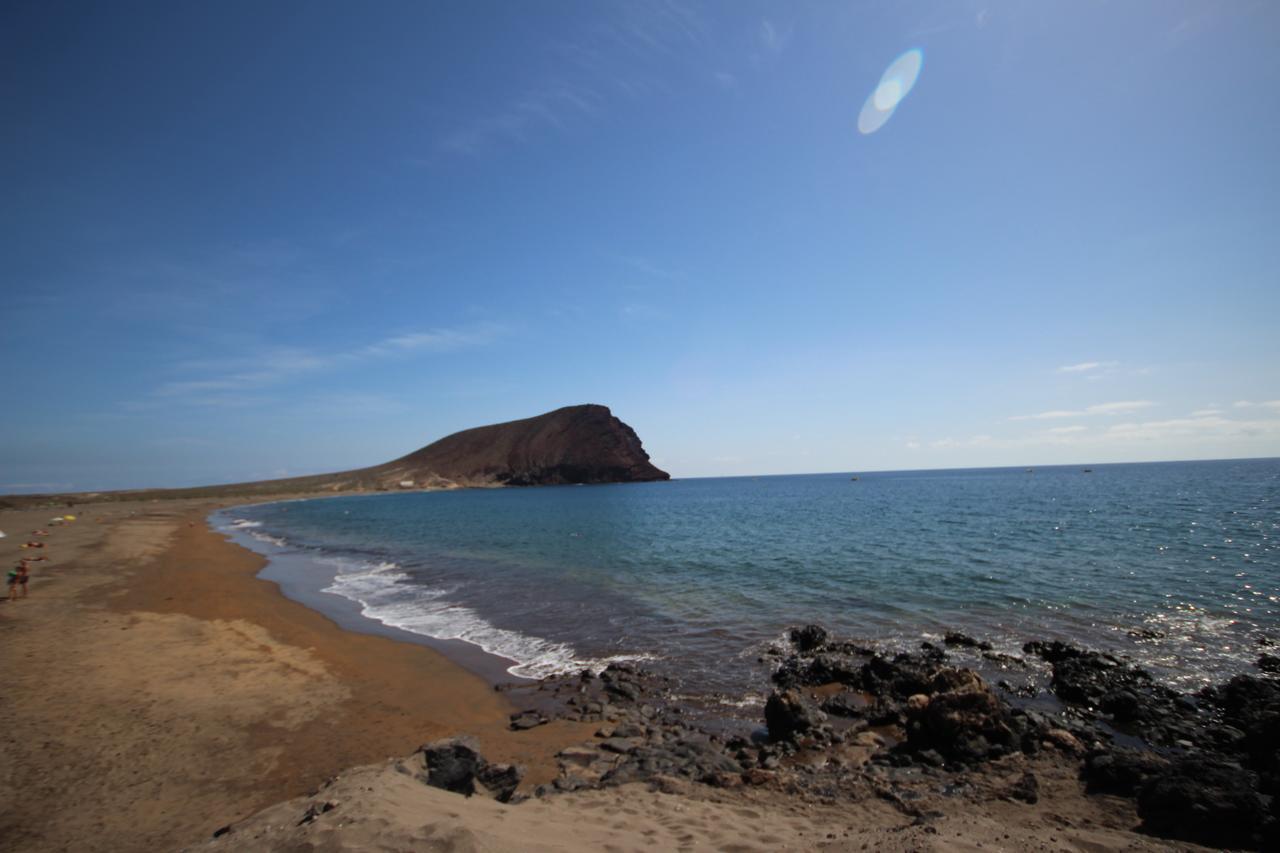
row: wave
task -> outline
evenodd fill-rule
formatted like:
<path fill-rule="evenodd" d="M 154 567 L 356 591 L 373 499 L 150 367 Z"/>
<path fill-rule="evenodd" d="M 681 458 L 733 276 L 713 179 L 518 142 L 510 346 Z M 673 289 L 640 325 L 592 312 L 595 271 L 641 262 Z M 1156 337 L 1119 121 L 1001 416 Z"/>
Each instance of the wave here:
<path fill-rule="evenodd" d="M 243 518 L 231 518 L 223 529 L 232 532 L 247 534 L 251 538 L 258 541 L 271 544 L 282 548 L 287 547 L 289 543 L 284 538 L 265 533 L 258 529 L 262 527 L 262 522 Z"/>
<path fill-rule="evenodd" d="M 332 582 L 320 591 L 341 596 L 360 605 L 362 616 L 389 626 L 434 639 L 464 641 L 477 646 L 487 653 L 514 661 L 506 671 L 516 677 L 534 679 L 577 673 L 585 669 L 598 672 L 612 663 L 645 661 L 655 659 L 648 654 L 621 654 L 597 658 L 579 658 L 569 645 L 496 627 L 488 622 L 472 609 L 444 599 L 450 590 L 420 586 L 394 562 L 366 562 L 338 556 L 317 556 L 315 561 L 336 567 Z M 263 522 L 242 518 L 229 518 L 225 530 L 247 534 L 252 539 L 282 548 L 291 547 L 289 540 L 259 530 Z"/>
<path fill-rule="evenodd" d="M 288 542 L 283 538 L 256 531 L 249 531 L 249 536 L 254 539 L 262 542 L 266 542 L 283 548 L 287 546 Z"/>
<path fill-rule="evenodd" d="M 331 556 L 320 560 L 339 567 L 331 584 L 322 590 L 359 603 L 364 616 L 389 626 L 436 639 L 465 641 L 481 648 L 486 652 L 516 662 L 506 670 L 510 675 L 531 679 L 576 673 L 586 669 L 599 671 L 611 663 L 649 659 L 649 655 L 617 655 L 595 659 L 578 658 L 570 645 L 495 627 L 470 608 L 449 601 L 449 589 L 423 587 L 412 582 L 412 578 L 394 562 L 358 563 Z"/>

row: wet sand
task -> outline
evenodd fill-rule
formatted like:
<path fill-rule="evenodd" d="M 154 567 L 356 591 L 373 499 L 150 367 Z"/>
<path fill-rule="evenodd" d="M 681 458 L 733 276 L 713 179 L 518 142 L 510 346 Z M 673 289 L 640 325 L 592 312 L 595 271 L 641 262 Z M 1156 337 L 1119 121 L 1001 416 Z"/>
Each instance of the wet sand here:
<path fill-rule="evenodd" d="M 167 850 L 208 837 L 217 827 L 281 800 L 305 794 L 345 768 L 407 754 L 426 741 L 463 732 L 476 736 L 488 758 L 525 764 L 530 785 L 552 778 L 555 752 L 590 735 L 585 725 L 560 722 L 517 734 L 506 727 L 513 707 L 485 681 L 428 647 L 342 630 L 320 614 L 283 597 L 274 584 L 255 578 L 265 562 L 207 528 L 207 513 L 235 501 L 181 500 L 90 505 L 65 511 L 79 515 L 76 522 L 51 528 L 47 521 L 62 510 L 38 509 L 0 512 L 0 560 L 43 554 L 50 559 L 33 564 L 29 598 L 0 605 L 0 713 L 13 722 L 0 737 L 0 839 L 12 850 Z M 45 549 L 20 550 L 31 529 L 48 528 Z"/>

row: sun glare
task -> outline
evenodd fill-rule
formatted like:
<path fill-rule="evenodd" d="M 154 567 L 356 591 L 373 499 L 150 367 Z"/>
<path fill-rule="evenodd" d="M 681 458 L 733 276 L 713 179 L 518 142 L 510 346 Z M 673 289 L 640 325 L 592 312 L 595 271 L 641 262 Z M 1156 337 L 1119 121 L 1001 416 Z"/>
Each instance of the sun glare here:
<path fill-rule="evenodd" d="M 895 59 L 885 71 L 875 89 L 864 103 L 858 119 L 859 132 L 868 135 L 880 129 L 888 120 L 916 83 L 923 65 L 923 52 L 914 47 Z"/>

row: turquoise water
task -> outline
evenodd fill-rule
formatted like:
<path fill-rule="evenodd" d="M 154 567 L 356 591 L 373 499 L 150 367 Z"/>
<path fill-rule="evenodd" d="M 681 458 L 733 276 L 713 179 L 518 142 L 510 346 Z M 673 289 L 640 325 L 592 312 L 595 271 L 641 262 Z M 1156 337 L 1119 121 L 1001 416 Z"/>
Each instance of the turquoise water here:
<path fill-rule="evenodd" d="M 294 579 L 313 587 L 311 602 L 355 602 L 369 619 L 429 637 L 462 639 L 509 659 L 513 675 L 540 676 L 613 659 L 642 659 L 698 688 L 736 694 L 761 686 L 757 656 L 790 625 L 810 621 L 868 640 L 912 645 L 956 628 L 1015 652 L 1027 639 L 1062 638 L 1124 652 L 1171 682 L 1190 687 L 1248 668 L 1257 655 L 1259 636 L 1280 630 L 1280 459 L 1056 468 L 883 473 L 712 479 L 624 485 L 391 494 L 272 504 L 229 510 L 218 523 L 254 537 L 255 547 L 295 562 Z M 1159 636 L 1131 637 L 1136 628 Z"/>

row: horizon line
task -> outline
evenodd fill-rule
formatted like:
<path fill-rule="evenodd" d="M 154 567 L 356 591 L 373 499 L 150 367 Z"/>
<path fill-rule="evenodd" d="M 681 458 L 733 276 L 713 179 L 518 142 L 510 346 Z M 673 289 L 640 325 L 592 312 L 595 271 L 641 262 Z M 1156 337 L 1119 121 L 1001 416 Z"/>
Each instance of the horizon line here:
<path fill-rule="evenodd" d="M 671 476 L 669 481 L 713 479 L 747 479 L 765 477 L 804 477 L 808 476 L 867 475 L 970 471 L 1024 470 L 1074 468 L 1098 468 L 1125 465 L 1155 465 L 1189 463 L 1280 461 L 1280 456 L 1219 457 L 1113 462 L 1095 462 L 984 466 L 959 466 L 932 468 L 865 469 L 861 468 L 825 471 L 757 473 L 709 475 Z M 325 471 L 264 480 L 168 486 L 143 486 L 52 492 L 0 492 L 0 498 L 11 497 L 69 496 L 74 495 L 161 491 L 210 488 L 271 482 L 276 479 L 292 479 L 346 473 L 345 471 Z M 337 496 L 363 494 L 353 491 L 333 495 Z M 594 485 L 628 485 L 621 482 Z"/>

